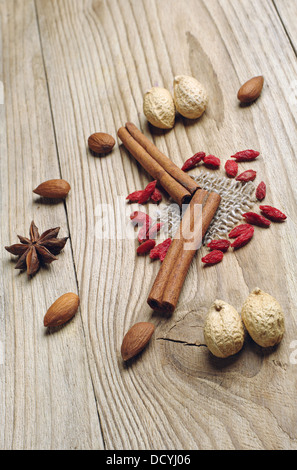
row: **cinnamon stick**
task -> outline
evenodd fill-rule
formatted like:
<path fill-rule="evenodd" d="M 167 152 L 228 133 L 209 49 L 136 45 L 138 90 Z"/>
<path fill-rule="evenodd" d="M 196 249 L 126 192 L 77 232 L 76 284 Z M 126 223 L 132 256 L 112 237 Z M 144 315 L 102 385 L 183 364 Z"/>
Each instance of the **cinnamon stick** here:
<path fill-rule="evenodd" d="M 155 160 L 178 182 L 188 190 L 192 195 L 199 187 L 196 181 L 183 171 L 169 158 L 165 155 L 131 122 L 127 122 L 125 126 L 128 131 L 132 136 L 151 156 Z"/>
<path fill-rule="evenodd" d="M 173 240 L 153 285 L 147 301 L 152 309 L 161 313 L 169 315 L 173 313 L 178 301 L 182 287 L 192 260 L 197 250 L 201 244 L 204 236 L 217 209 L 221 200 L 220 196 L 216 193 L 198 189 L 194 195 L 181 222 L 180 226 Z M 189 241 L 194 231 L 193 239 L 194 245 L 192 249 L 186 249 L 186 245 Z M 198 216 L 195 212 L 195 208 L 198 204 L 202 204 L 202 215 Z"/>
<path fill-rule="evenodd" d="M 139 143 L 132 136 L 125 127 L 121 127 L 118 131 L 118 136 L 121 140 L 126 148 L 141 165 L 154 179 L 158 180 L 161 185 L 164 189 L 180 206 L 189 202 L 191 198 L 191 193 L 181 184 L 172 177 Z"/>

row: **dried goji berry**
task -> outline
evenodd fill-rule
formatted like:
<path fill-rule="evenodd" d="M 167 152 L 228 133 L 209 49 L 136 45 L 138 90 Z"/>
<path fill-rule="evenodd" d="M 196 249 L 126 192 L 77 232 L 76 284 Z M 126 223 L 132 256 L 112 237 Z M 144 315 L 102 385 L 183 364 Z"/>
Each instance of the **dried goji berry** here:
<path fill-rule="evenodd" d="M 212 250 L 217 250 L 225 252 L 227 251 L 230 245 L 231 244 L 229 240 L 224 239 L 220 239 L 218 240 L 212 240 L 207 246 Z"/>
<path fill-rule="evenodd" d="M 260 205 L 259 207 L 263 214 L 271 220 L 276 222 L 285 220 L 287 217 L 284 213 L 274 207 L 267 205 Z"/>
<path fill-rule="evenodd" d="M 148 231 L 148 227 L 145 225 L 143 225 L 140 229 L 138 233 L 138 239 L 139 243 L 143 243 L 144 241 L 148 239 L 147 233 Z"/>
<path fill-rule="evenodd" d="M 158 203 L 162 201 L 162 195 L 160 191 L 156 188 L 155 189 L 151 197 L 151 199 L 153 202 Z"/>
<path fill-rule="evenodd" d="M 233 178 L 234 177 L 237 175 L 238 171 L 238 165 L 236 161 L 231 160 L 227 160 L 224 167 L 226 172 L 228 176 Z"/>
<path fill-rule="evenodd" d="M 151 218 L 148 218 L 143 224 L 138 233 L 138 239 L 139 243 L 142 243 L 149 238 L 148 233 L 149 230 L 151 226 Z"/>
<path fill-rule="evenodd" d="M 138 204 L 143 204 L 148 201 L 151 197 L 154 191 L 156 186 L 157 180 L 153 180 L 155 181 L 150 182 L 142 192 L 138 200 Z"/>
<path fill-rule="evenodd" d="M 247 170 L 245 171 L 236 177 L 236 180 L 239 181 L 244 182 L 253 181 L 256 177 L 256 171 L 252 170 Z"/>
<path fill-rule="evenodd" d="M 152 249 L 150 253 L 150 258 L 153 259 L 159 259 L 162 261 L 163 261 L 171 244 L 172 241 L 170 237 L 159 244 L 155 246 L 156 247 Z"/>
<path fill-rule="evenodd" d="M 224 254 L 222 251 L 218 250 L 214 250 L 209 253 L 201 259 L 202 262 L 208 265 L 211 265 L 219 263 L 221 261 L 222 261 Z"/>
<path fill-rule="evenodd" d="M 170 246 L 171 242 L 171 240 L 169 244 L 169 245 L 160 251 L 159 257 L 161 262 L 163 262 L 163 260 L 164 260 Z"/>
<path fill-rule="evenodd" d="M 137 224 L 141 225 L 146 224 L 148 229 L 150 225 L 152 220 L 150 216 L 145 213 L 141 211 L 134 211 L 134 212 L 130 214 L 130 218 L 135 225 Z"/>
<path fill-rule="evenodd" d="M 249 149 L 247 150 L 240 151 L 231 156 L 231 158 L 235 158 L 237 162 L 248 161 L 249 161 L 253 160 L 257 158 L 259 154 L 259 152 L 254 150 Z"/>
<path fill-rule="evenodd" d="M 150 254 L 150 258 L 156 260 L 154 259 L 159 259 L 159 245 L 157 245 L 151 250 Z"/>
<path fill-rule="evenodd" d="M 140 245 L 139 245 L 136 251 L 137 251 L 137 254 L 145 254 L 151 251 L 154 247 L 156 243 L 155 240 L 150 239 L 145 241 Z"/>
<path fill-rule="evenodd" d="M 251 231 L 254 232 L 254 228 L 252 225 L 248 224 L 242 224 L 233 228 L 229 234 L 229 238 L 236 238 L 241 235 L 247 232 L 247 231 Z"/>
<path fill-rule="evenodd" d="M 150 227 L 147 233 L 147 238 L 151 239 L 156 237 L 157 233 L 159 232 L 161 228 L 164 224 L 165 223 L 158 222 L 160 223 L 155 223 L 154 225 Z"/>
<path fill-rule="evenodd" d="M 266 184 L 262 181 L 261 181 L 258 186 L 256 190 L 256 198 L 260 201 L 261 201 L 265 198 L 266 194 Z"/>
<path fill-rule="evenodd" d="M 248 213 L 244 213 L 243 216 L 249 224 L 256 225 L 262 227 L 266 227 L 270 226 L 271 222 L 263 216 L 259 214 L 252 212 L 246 212 Z"/>
<path fill-rule="evenodd" d="M 236 249 L 240 248 L 247 244 L 252 238 L 254 233 L 254 230 L 249 230 L 251 229 L 247 230 L 242 234 L 237 237 L 231 245 L 231 247 L 235 248 Z"/>
<path fill-rule="evenodd" d="M 219 158 L 214 156 L 215 155 L 208 155 L 203 158 L 203 161 L 205 165 L 213 168 L 219 168 L 220 164 L 220 160 Z"/>
<path fill-rule="evenodd" d="M 187 171 L 194 168 L 205 156 L 205 153 L 203 152 L 199 152 L 197 153 L 188 159 L 186 160 L 181 169 L 184 171 Z"/>
<path fill-rule="evenodd" d="M 128 195 L 126 199 L 130 201 L 131 202 L 138 202 L 138 201 L 141 196 L 143 192 L 143 190 L 138 190 L 140 191 L 135 191 Z"/>

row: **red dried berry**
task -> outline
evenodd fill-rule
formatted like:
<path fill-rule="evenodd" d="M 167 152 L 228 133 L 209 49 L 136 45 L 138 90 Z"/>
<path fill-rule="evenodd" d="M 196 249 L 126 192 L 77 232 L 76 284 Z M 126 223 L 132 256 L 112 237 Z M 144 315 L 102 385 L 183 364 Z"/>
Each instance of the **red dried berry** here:
<path fill-rule="evenodd" d="M 143 190 L 138 190 L 140 191 L 135 191 L 128 195 L 126 199 L 130 201 L 131 202 L 138 202 L 138 201 L 141 196 L 143 192 Z"/>
<path fill-rule="evenodd" d="M 218 240 L 212 240 L 207 246 L 212 250 L 217 250 L 225 252 L 227 251 L 230 245 L 231 244 L 229 240 L 224 239 L 220 239 Z"/>
<path fill-rule="evenodd" d="M 138 233 L 138 239 L 139 243 L 142 243 L 149 238 L 147 236 L 148 228 L 146 225 L 143 225 L 140 229 Z"/>
<path fill-rule="evenodd" d="M 159 257 L 161 262 L 163 262 L 165 258 L 166 255 L 171 243 L 171 240 L 169 244 L 166 248 L 165 248 L 160 251 Z"/>
<path fill-rule="evenodd" d="M 265 198 L 266 194 L 266 185 L 263 181 L 261 182 L 260 182 L 256 190 L 256 198 L 260 201 L 261 201 Z"/>
<path fill-rule="evenodd" d="M 248 212 L 244 214 L 243 215 L 243 216 L 249 224 L 256 225 L 262 227 L 266 227 L 270 226 L 271 222 L 263 216 L 259 214 L 252 212 Z"/>
<path fill-rule="evenodd" d="M 156 186 L 157 180 L 150 182 L 142 192 L 142 193 L 138 200 L 138 204 L 143 204 L 148 201 L 151 197 L 154 191 Z"/>
<path fill-rule="evenodd" d="M 202 258 L 201 261 L 207 265 L 213 265 L 218 263 L 221 261 L 222 261 L 224 254 L 223 252 L 218 250 L 213 250 L 215 251 L 212 251 Z"/>
<path fill-rule="evenodd" d="M 231 245 L 234 249 L 238 249 L 244 246 L 252 239 L 254 232 L 254 230 L 249 230 L 251 229 L 247 230 L 242 234 L 237 237 Z"/>
<path fill-rule="evenodd" d="M 159 245 L 157 245 L 151 250 L 150 254 L 150 258 L 154 260 L 157 259 L 159 259 Z"/>
<path fill-rule="evenodd" d="M 152 220 L 150 216 L 145 213 L 141 211 L 134 211 L 134 212 L 130 214 L 130 218 L 135 225 L 137 224 L 141 225 L 145 224 L 147 225 L 147 229 L 150 225 Z"/>
<path fill-rule="evenodd" d="M 155 246 L 156 247 L 152 249 L 150 253 L 150 258 L 153 259 L 159 259 L 162 261 L 163 261 L 171 244 L 172 241 L 171 238 L 168 238 L 161 243 Z"/>
<path fill-rule="evenodd" d="M 254 232 L 254 228 L 252 225 L 248 224 L 241 224 L 241 225 L 234 227 L 229 234 L 229 238 L 236 238 L 241 235 L 247 232 L 247 231 L 251 231 Z"/>
<path fill-rule="evenodd" d="M 151 197 L 151 199 L 154 203 L 158 203 L 162 201 L 162 195 L 160 191 L 156 188 L 155 189 Z"/>
<path fill-rule="evenodd" d="M 233 178 L 237 175 L 238 171 L 238 165 L 236 162 L 236 161 L 231 160 L 227 160 L 224 167 L 226 172 L 228 176 Z"/>
<path fill-rule="evenodd" d="M 199 152 L 197 153 L 188 159 L 186 160 L 181 169 L 181 170 L 186 171 L 188 171 L 192 169 L 205 157 L 205 153 L 203 152 Z"/>
<path fill-rule="evenodd" d="M 219 168 L 220 164 L 220 160 L 219 158 L 214 156 L 215 155 L 208 155 L 203 158 L 203 161 L 205 165 L 213 168 Z"/>
<path fill-rule="evenodd" d="M 154 225 L 150 227 L 147 233 L 147 238 L 151 239 L 155 238 L 157 234 L 160 230 L 164 223 L 155 223 Z"/>
<path fill-rule="evenodd" d="M 148 232 L 151 226 L 152 221 L 150 217 L 149 216 L 143 224 L 138 233 L 138 239 L 139 243 L 143 243 L 143 242 L 151 237 L 148 236 Z"/>
<path fill-rule="evenodd" d="M 155 240 L 152 240 L 150 239 L 145 241 L 139 246 L 138 246 L 137 250 L 137 254 L 145 254 L 151 251 L 154 247 L 156 243 Z"/>
<path fill-rule="evenodd" d="M 237 182 L 238 181 L 245 182 L 253 181 L 256 177 L 256 171 L 252 170 L 247 170 L 245 171 L 236 177 Z"/>
<path fill-rule="evenodd" d="M 263 214 L 271 220 L 275 222 L 277 222 L 285 220 L 287 217 L 284 213 L 279 210 L 278 209 L 268 205 L 260 205 L 259 207 Z"/>
<path fill-rule="evenodd" d="M 251 161 L 257 158 L 259 154 L 259 152 L 254 150 L 248 149 L 249 150 L 240 151 L 231 156 L 231 158 L 235 158 L 237 162 L 247 161 Z"/>

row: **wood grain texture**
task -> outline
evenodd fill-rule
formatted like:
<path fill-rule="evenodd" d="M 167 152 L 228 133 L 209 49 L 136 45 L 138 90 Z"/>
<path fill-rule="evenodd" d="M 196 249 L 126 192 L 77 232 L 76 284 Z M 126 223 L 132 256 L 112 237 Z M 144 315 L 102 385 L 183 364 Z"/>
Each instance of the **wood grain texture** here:
<path fill-rule="evenodd" d="M 3 284 L 3 295 L 1 319 L 1 339 L 5 347 L 5 364 L 0 366 L 1 386 L 1 449 L 58 449 L 103 447 L 88 365 L 84 342 L 84 333 L 80 314 L 65 328 L 50 330 L 43 328 L 43 316 L 55 299 L 66 292 L 77 292 L 76 276 L 72 258 L 71 241 L 68 241 L 58 260 L 29 280 L 26 274 L 14 270 L 15 258 L 3 250 L 1 269 L 1 277 Z M 27 236 L 32 218 L 40 230 L 61 226 L 60 236 L 68 236 L 67 214 L 63 203 L 49 205 L 31 192 L 42 181 L 60 176 L 60 171 L 37 23 L 34 2 L 27 1 L 1 2 L 2 71 L 1 78 L 4 84 L 4 105 L 1 110 L 1 173 L 2 205 L 1 246 L 17 243 L 17 234 Z"/>
<path fill-rule="evenodd" d="M 273 0 L 274 5 L 280 20 L 291 43 L 292 48 L 297 56 L 297 32 L 296 23 L 294 20 L 296 16 L 296 12 L 297 8 L 296 3 L 292 0 L 283 0 L 285 1 L 277 0 Z"/>
<path fill-rule="evenodd" d="M 296 56 L 280 18 L 281 13 L 271 0 L 170 0 L 35 0 L 17 1 L 1 0 L 2 73 L 5 91 L 5 104 L 1 108 L 2 245 L 13 242 L 17 233 L 26 234 L 32 217 L 40 228 L 60 225 L 64 235 L 69 232 L 71 238 L 59 260 L 29 282 L 24 274 L 17 275 L 5 252 L 2 267 L 4 310 L 0 317 L 0 339 L 5 345 L 5 364 L 1 365 L 0 446 L 5 448 L 210 449 L 296 449 L 296 366 L 292 360 L 292 342 L 297 339 L 294 311 L 296 303 L 296 186 L 294 182 L 296 135 L 296 114 L 290 103 L 289 87 L 297 75 Z M 178 306 L 170 320 L 153 313 L 145 301 L 160 266 L 146 257 L 136 257 L 136 240 L 121 239 L 115 209 L 119 197 L 142 187 L 151 179 L 117 142 L 112 154 L 97 158 L 87 150 L 87 137 L 95 131 L 107 132 L 116 137 L 116 130 L 128 121 L 134 122 L 167 155 L 179 166 L 194 153 L 201 150 L 221 157 L 223 162 L 238 149 L 255 148 L 262 153 L 252 166 L 269 186 L 266 201 L 289 214 L 285 224 L 274 224 L 267 230 L 257 229 L 253 242 L 234 254 L 229 252 L 221 264 L 204 270 L 199 259 L 207 252 L 204 247 L 195 257 L 184 285 Z M 203 327 L 206 312 L 215 297 L 227 301 L 239 310 L 248 293 L 257 286 L 275 296 L 283 306 L 286 314 L 286 336 L 277 349 L 265 352 L 248 339 L 240 355 L 223 361 L 212 358 L 204 344 Z M 172 89 L 173 76 L 186 73 L 197 77 L 209 90 L 211 104 L 198 122 L 178 117 L 173 131 L 160 131 L 148 126 L 142 112 L 142 96 L 153 84 Z M 69 290 L 79 293 L 81 301 L 79 313 L 72 322 L 57 332 L 45 335 L 42 326 L 43 313 L 56 297 Z M 144 352 L 129 364 L 123 364 L 120 354 L 121 341 L 127 330 L 138 321 L 153 321 L 156 327 L 155 335 Z M 30 192 L 40 181 L 60 176 L 68 181 L 72 189 L 63 205 L 41 204 Z M 258 101 L 249 107 L 240 107 L 236 98 L 239 86 L 253 75 L 265 76 L 263 93 Z M 100 237 L 100 223 L 107 207 L 107 218 L 114 237 Z M 127 217 L 136 206 L 127 207 Z"/>

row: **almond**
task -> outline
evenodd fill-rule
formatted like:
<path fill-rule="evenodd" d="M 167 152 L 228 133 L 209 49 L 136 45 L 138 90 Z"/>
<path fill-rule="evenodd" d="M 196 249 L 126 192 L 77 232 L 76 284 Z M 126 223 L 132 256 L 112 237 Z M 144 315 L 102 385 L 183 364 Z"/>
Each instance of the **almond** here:
<path fill-rule="evenodd" d="M 70 190 L 71 188 L 68 182 L 62 179 L 53 179 L 44 182 L 40 184 L 37 188 L 33 190 L 34 193 L 47 198 L 65 198 Z"/>
<path fill-rule="evenodd" d="M 238 100 L 243 103 L 250 103 L 256 100 L 260 95 L 263 87 L 264 81 L 264 77 L 262 76 L 256 76 L 244 83 L 239 90 L 237 96 Z"/>
<path fill-rule="evenodd" d="M 124 337 L 121 348 L 121 354 L 124 361 L 128 360 L 135 356 L 143 350 L 148 343 L 153 333 L 154 333 L 155 327 L 152 323 L 146 322 L 140 322 L 133 325 L 129 330 Z"/>
<path fill-rule="evenodd" d="M 96 153 L 101 153 L 105 154 L 111 151 L 115 144 L 115 139 L 110 135 L 105 133 L 99 132 L 91 135 L 88 139 L 88 145 L 91 150 Z"/>
<path fill-rule="evenodd" d="M 65 323 L 73 317 L 77 311 L 80 303 L 80 300 L 77 294 L 73 293 L 66 293 L 57 299 L 50 307 L 47 311 L 44 318 L 44 327 L 55 327 L 61 325 Z"/>

